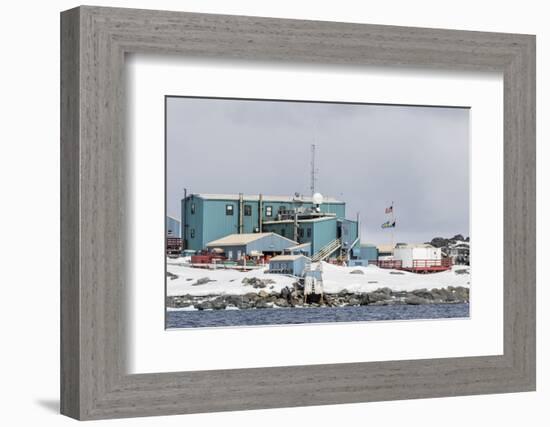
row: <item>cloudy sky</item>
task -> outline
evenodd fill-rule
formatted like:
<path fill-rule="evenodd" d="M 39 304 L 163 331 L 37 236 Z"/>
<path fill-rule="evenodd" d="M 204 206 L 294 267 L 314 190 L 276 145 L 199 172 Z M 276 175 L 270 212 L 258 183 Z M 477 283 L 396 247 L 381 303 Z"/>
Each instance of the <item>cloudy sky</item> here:
<path fill-rule="evenodd" d="M 191 193 L 236 193 L 276 195 L 310 194 L 310 146 L 316 143 L 317 192 L 346 201 L 347 218 L 353 219 L 360 213 L 362 242 L 391 243 L 390 232 L 379 227 L 387 218 L 383 210 L 394 200 L 396 221 L 395 242 L 425 242 L 436 236 L 450 237 L 458 233 L 469 236 L 469 110 L 464 108 L 369 105 L 180 98 L 170 97 L 167 101 L 167 214 L 180 219 L 179 203 L 185 187 Z"/>

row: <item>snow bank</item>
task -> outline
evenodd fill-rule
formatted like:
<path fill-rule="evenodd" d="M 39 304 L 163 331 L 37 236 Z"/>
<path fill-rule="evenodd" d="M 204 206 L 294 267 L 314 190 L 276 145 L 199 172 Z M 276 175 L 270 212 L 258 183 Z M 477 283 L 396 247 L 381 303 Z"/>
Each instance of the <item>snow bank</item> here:
<path fill-rule="evenodd" d="M 435 288 L 445 288 L 448 286 L 458 287 L 456 286 L 470 287 L 470 268 L 467 266 L 454 266 L 451 270 L 442 272 L 426 274 L 420 274 L 397 270 L 383 269 L 373 265 L 366 267 L 345 267 L 329 264 L 323 262 L 323 274 L 324 292 L 329 293 L 337 293 L 344 289 L 352 293 L 371 292 L 380 288 L 387 287 L 394 291 L 411 291 L 424 288 L 430 289 Z M 457 270 L 467 270 L 467 274 L 456 274 Z M 351 271 L 360 271 L 364 274 L 352 274 Z"/>
<path fill-rule="evenodd" d="M 334 265 L 323 262 L 323 271 L 324 293 L 337 293 L 345 289 L 351 293 L 358 293 L 371 292 L 380 288 L 387 287 L 395 291 L 410 291 L 418 289 L 446 288 L 448 286 L 456 286 L 470 287 L 470 268 L 466 266 L 455 266 L 449 271 L 427 274 L 419 274 L 395 270 L 381 269 L 373 265 L 366 267 L 346 267 Z M 292 287 L 296 279 L 288 276 L 273 274 L 266 274 L 268 267 L 246 272 L 228 269 L 210 270 L 190 267 L 182 258 L 176 260 L 170 259 L 167 263 L 168 272 L 177 276 L 175 279 L 167 278 L 167 296 L 179 296 L 187 294 L 195 296 L 218 295 L 241 295 L 252 292 L 258 293 L 262 290 L 242 283 L 243 278 L 271 279 L 275 282 L 266 286 L 263 290 L 269 293 L 278 292 L 286 286 Z M 208 283 L 194 285 L 199 279 L 210 278 Z M 458 274 L 456 270 L 461 271 L 467 270 L 467 274 Z M 351 273 L 358 270 L 364 274 Z M 313 263 L 312 268 L 316 268 L 318 263 Z"/>
<path fill-rule="evenodd" d="M 187 294 L 196 296 L 217 295 L 242 295 L 252 292 L 258 292 L 262 289 L 243 284 L 242 281 L 245 278 L 258 278 L 263 280 L 268 279 L 275 281 L 275 283 L 267 285 L 264 290 L 268 292 L 278 292 L 286 286 L 292 287 L 292 285 L 296 280 L 295 278 L 281 275 L 271 274 L 265 274 L 268 268 L 267 266 L 261 269 L 245 272 L 229 269 L 222 269 L 212 270 L 190 267 L 182 264 L 168 263 L 167 268 L 169 273 L 177 275 L 176 279 L 167 278 L 167 296 L 179 296 Z M 194 285 L 198 279 L 209 278 L 210 282 L 198 285 Z"/>

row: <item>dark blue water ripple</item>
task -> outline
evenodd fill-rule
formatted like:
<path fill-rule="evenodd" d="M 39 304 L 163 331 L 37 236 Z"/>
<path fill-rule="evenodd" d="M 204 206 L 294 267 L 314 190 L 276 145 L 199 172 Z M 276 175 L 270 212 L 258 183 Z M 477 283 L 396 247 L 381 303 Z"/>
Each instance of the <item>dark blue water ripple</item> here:
<path fill-rule="evenodd" d="M 167 311 L 167 328 L 189 328 L 229 326 L 273 325 L 286 324 L 323 323 L 365 321 L 458 318 L 469 317 L 469 304 L 431 304 L 425 305 L 356 306 L 352 307 L 293 308 L 198 311 Z"/>

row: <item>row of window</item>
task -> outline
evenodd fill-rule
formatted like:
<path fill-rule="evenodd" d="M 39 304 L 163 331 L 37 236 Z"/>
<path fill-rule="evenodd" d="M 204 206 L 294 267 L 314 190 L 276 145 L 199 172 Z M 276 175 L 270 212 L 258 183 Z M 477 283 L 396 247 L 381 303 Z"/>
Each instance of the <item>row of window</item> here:
<path fill-rule="evenodd" d="M 303 238 L 304 236 L 304 229 L 302 228 L 301 227 L 298 231 L 298 235 Z M 195 230 L 196 229 L 192 228 L 190 230 L 190 238 L 194 238 L 195 236 Z M 311 228 L 307 228 L 306 230 L 306 234 L 307 238 L 310 238 L 311 236 Z M 286 232 L 285 233 L 285 229 L 281 229 L 280 235 L 284 237 Z"/>
<path fill-rule="evenodd" d="M 304 228 L 299 228 L 298 231 L 298 236 L 301 238 L 305 237 L 304 236 Z M 307 228 L 306 231 L 306 236 L 307 238 L 311 238 L 311 228 Z"/>
<path fill-rule="evenodd" d="M 226 204 L 225 211 L 227 216 L 232 216 L 234 212 L 234 206 L 231 204 Z M 273 208 L 270 204 L 265 207 L 265 217 L 272 217 L 273 213 Z M 244 207 L 244 216 L 252 216 L 252 206 L 245 204 Z M 191 203 L 190 210 L 191 214 L 195 214 L 196 208 L 195 203 Z M 278 211 L 286 211 L 286 206 L 281 206 Z"/>
<path fill-rule="evenodd" d="M 225 212 L 227 216 L 232 216 L 234 213 L 234 206 L 231 204 L 227 204 L 225 208 Z M 250 205 L 246 205 L 245 203 L 244 208 L 244 216 L 251 216 L 252 214 L 252 206 Z M 273 207 L 269 205 L 265 207 L 265 216 L 268 217 L 272 217 L 273 213 Z"/>

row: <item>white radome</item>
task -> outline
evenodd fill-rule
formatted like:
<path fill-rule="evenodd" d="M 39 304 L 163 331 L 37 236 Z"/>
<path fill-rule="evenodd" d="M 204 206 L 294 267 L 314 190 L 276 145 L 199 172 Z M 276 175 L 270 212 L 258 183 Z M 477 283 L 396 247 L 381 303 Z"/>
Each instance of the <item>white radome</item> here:
<path fill-rule="evenodd" d="M 312 197 L 312 200 L 314 204 L 319 205 L 323 203 L 323 197 L 321 193 L 314 193 Z"/>

